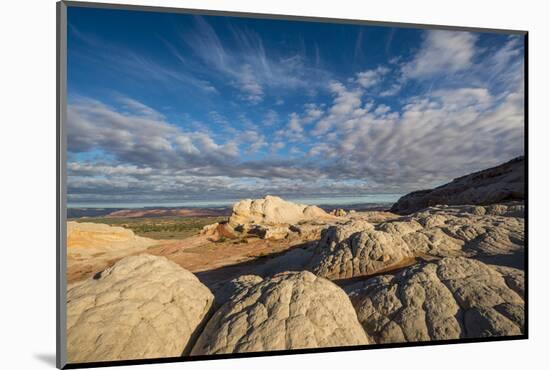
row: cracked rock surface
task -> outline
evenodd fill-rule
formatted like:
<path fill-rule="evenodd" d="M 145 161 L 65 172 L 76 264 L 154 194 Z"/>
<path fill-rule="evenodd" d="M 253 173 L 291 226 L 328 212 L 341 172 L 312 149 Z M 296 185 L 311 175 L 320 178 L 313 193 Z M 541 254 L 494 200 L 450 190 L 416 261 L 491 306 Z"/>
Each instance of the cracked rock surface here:
<path fill-rule="evenodd" d="M 418 256 L 429 256 L 438 258 L 459 256 L 475 258 L 500 264 L 507 258 L 523 253 L 525 224 L 523 218 L 524 206 L 519 202 L 486 206 L 437 206 L 394 220 L 374 224 L 361 220 L 351 220 L 344 224 L 332 226 L 324 230 L 316 248 L 308 269 L 318 275 L 331 279 L 344 279 L 375 274 L 405 265 Z M 508 258 L 521 262 L 523 258 Z"/>
<path fill-rule="evenodd" d="M 310 270 L 317 275 L 332 279 L 342 279 L 372 274 L 413 257 L 413 253 L 398 233 L 375 230 L 374 225 L 363 221 L 353 221 L 345 225 L 330 227 L 322 232 L 321 239 L 318 244 L 318 248 L 309 266 Z"/>
<path fill-rule="evenodd" d="M 488 206 L 441 206 L 433 207 L 404 218 L 394 223 L 404 222 L 408 224 L 418 224 L 422 227 L 401 233 L 404 240 L 414 251 L 428 254 L 439 257 L 457 256 L 476 257 L 485 256 L 508 255 L 523 251 L 525 226 L 523 217 L 524 207 L 522 203 L 515 202 L 506 204 L 499 204 Z M 389 227 L 382 223 L 381 228 Z"/>
<path fill-rule="evenodd" d="M 68 362 L 109 361 L 113 360 L 138 359 L 180 356 L 188 350 L 188 343 L 207 314 L 214 298 L 211 292 L 191 273 L 165 258 L 145 254 L 136 256 L 127 257 L 117 262 L 114 266 L 87 280 L 69 286 L 67 297 Z"/>
<path fill-rule="evenodd" d="M 406 269 L 394 276 L 390 275 L 379 276 L 353 285 L 346 288 L 356 310 L 358 318 L 368 335 L 377 343 L 393 343 L 402 342 L 517 335 L 523 333 L 524 321 L 524 310 L 523 289 L 519 281 L 523 282 L 523 271 L 516 269 L 491 266 L 476 260 L 458 257 L 440 259 L 437 263 L 423 263 Z"/>
<path fill-rule="evenodd" d="M 359 322 L 349 299 L 343 290 L 328 280 L 318 277 L 307 271 L 281 273 L 252 286 L 242 289 L 220 308 L 209 321 L 193 348 L 192 355 L 248 352 L 355 345 L 368 344 L 367 337 Z"/>

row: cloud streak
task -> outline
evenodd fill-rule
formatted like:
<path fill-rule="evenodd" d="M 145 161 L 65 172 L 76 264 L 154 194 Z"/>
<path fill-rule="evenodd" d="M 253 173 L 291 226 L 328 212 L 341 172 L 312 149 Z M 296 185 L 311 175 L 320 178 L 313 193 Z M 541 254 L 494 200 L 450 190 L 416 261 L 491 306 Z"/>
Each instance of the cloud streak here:
<path fill-rule="evenodd" d="M 300 50 L 284 55 L 269 55 L 265 48 L 261 37 L 256 33 L 247 29 L 243 30 L 232 27 L 233 47 L 229 48 L 224 45 L 214 29 L 203 17 L 195 16 L 195 30 L 182 35 L 183 41 L 207 67 L 212 68 L 231 80 L 234 87 L 240 91 L 242 100 L 256 105 L 264 99 L 265 89 L 305 89 L 317 86 L 328 78 L 328 72 L 314 66 L 306 65 L 304 51 Z M 320 64 L 318 53 L 316 59 L 316 65 Z M 172 51 L 176 50 L 172 47 Z"/>

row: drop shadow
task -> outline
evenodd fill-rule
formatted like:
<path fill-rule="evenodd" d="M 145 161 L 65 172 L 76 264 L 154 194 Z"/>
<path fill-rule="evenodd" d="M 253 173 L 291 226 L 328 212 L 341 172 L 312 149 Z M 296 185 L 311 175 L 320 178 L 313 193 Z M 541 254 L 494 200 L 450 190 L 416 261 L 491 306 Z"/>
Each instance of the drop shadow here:
<path fill-rule="evenodd" d="M 56 355 L 53 353 L 41 353 L 39 354 L 34 354 L 34 358 L 35 358 L 45 364 L 54 367 L 56 367 Z"/>

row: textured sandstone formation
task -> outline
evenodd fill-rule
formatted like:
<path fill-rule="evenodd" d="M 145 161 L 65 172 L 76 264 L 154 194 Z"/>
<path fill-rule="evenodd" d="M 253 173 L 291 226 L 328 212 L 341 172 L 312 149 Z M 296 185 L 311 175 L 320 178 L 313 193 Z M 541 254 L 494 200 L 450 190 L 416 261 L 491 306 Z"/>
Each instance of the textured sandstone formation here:
<path fill-rule="evenodd" d="M 524 174 L 524 157 L 519 157 L 504 164 L 467 175 L 456 179 L 449 183 L 433 189 L 412 192 L 402 197 L 392 206 L 391 211 L 400 214 L 409 214 L 430 206 L 446 204 L 447 205 L 486 205 L 514 200 L 523 200 L 525 183 Z"/>
<path fill-rule="evenodd" d="M 329 281 L 305 271 L 298 273 L 281 273 L 252 286 L 242 289 L 220 308 L 209 321 L 193 348 L 191 355 L 230 353 L 341 346 L 367 344 L 368 340 L 363 329 L 357 320 L 356 314 L 347 296 L 340 288 Z"/>
<path fill-rule="evenodd" d="M 523 205 L 519 203 L 510 203 L 506 205 L 499 204 L 488 206 L 447 206 L 431 207 L 423 211 L 395 220 L 374 224 L 360 220 L 353 220 L 346 223 L 330 227 L 324 230 L 308 268 L 316 274 L 331 279 L 339 279 L 370 275 L 410 262 L 413 257 L 445 257 L 460 256 L 476 258 L 500 258 L 524 253 L 524 232 Z"/>
<path fill-rule="evenodd" d="M 143 249 L 156 243 L 154 240 L 137 236 L 131 230 L 120 227 L 115 227 L 104 224 L 69 221 L 67 224 L 67 246 L 69 249 L 103 249 L 132 248 Z"/>
<path fill-rule="evenodd" d="M 402 232 L 402 239 L 417 253 L 424 253 L 440 257 L 455 256 L 478 257 L 487 256 L 510 255 L 523 252 L 525 226 L 523 216 L 524 206 L 519 203 L 511 203 L 506 205 L 502 204 L 487 206 L 448 206 L 433 207 L 404 218 L 400 221 L 393 222 L 394 226 L 404 221 L 405 225 L 421 225 L 413 232 Z M 379 228 L 388 228 L 393 226 L 381 224 Z"/>
<path fill-rule="evenodd" d="M 204 227 L 201 233 L 215 239 L 223 237 L 254 236 L 264 239 L 279 240 L 290 236 L 309 237 L 316 237 L 327 222 L 339 219 L 318 207 L 292 203 L 275 196 L 268 195 L 263 199 L 252 200 L 248 199 L 237 202 L 233 207 L 233 211 L 228 223 L 208 225 Z M 305 222 L 311 227 L 302 226 Z"/>
<path fill-rule="evenodd" d="M 323 230 L 321 239 L 318 244 L 316 254 L 310 264 L 310 269 L 317 275 L 332 279 L 341 279 L 373 274 L 412 258 L 413 254 L 409 247 L 398 234 L 375 230 L 372 224 L 359 221 L 353 221 L 347 224 L 339 226 L 333 226 Z"/>
<path fill-rule="evenodd" d="M 233 206 L 233 212 L 229 220 L 229 224 L 235 227 L 248 224 L 273 225 L 286 224 L 293 224 L 308 220 L 329 219 L 330 215 L 317 206 L 311 206 L 285 201 L 279 197 L 267 195 L 264 199 L 249 200 L 249 199 L 240 201 Z"/>
<path fill-rule="evenodd" d="M 143 254 L 124 258 L 108 269 L 85 281 L 74 284 L 67 292 L 67 346 L 69 362 L 81 362 L 152 358 L 178 356 L 189 350 L 189 343 L 208 312 L 213 301 L 213 295 L 194 275 L 165 258 Z"/>
<path fill-rule="evenodd" d="M 507 268 L 502 270 L 471 259 L 458 257 L 442 259 L 436 263 L 427 263 L 408 268 L 394 276 L 389 275 L 379 276 L 351 286 L 348 290 L 359 319 L 370 338 L 374 339 L 376 343 L 388 343 L 496 336 L 518 335 L 523 332 L 524 322 L 524 307 L 523 292 L 516 283 L 523 280 L 523 271 Z"/>
<path fill-rule="evenodd" d="M 219 306 L 224 303 L 228 301 L 229 299 L 243 290 L 252 287 L 252 286 L 262 282 L 263 280 L 260 276 L 256 275 L 242 275 L 238 277 L 227 282 L 221 286 L 222 287 L 215 292 L 215 303 Z"/>

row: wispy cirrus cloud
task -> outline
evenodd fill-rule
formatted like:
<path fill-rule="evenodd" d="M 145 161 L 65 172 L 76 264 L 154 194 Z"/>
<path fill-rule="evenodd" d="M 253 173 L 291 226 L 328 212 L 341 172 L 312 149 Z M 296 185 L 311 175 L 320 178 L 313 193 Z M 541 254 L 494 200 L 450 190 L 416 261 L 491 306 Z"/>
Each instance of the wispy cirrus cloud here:
<path fill-rule="evenodd" d="M 317 54 L 315 64 L 307 65 L 303 50 L 296 50 L 280 55 L 269 55 L 260 36 L 255 32 L 245 29 L 231 28 L 233 43 L 229 48 L 222 42 L 214 28 L 202 17 L 195 16 L 195 29 L 182 35 L 182 40 L 202 61 L 207 66 L 230 78 L 233 84 L 241 93 L 241 99 L 254 104 L 261 102 L 265 96 L 266 89 L 306 89 L 317 85 L 330 76 L 328 72 L 315 66 L 319 64 L 319 54 Z M 171 49 L 176 50 L 172 45 Z"/>
<path fill-rule="evenodd" d="M 197 78 L 195 74 L 182 70 L 177 70 L 156 61 L 135 51 L 89 34 L 81 31 L 74 25 L 70 25 L 69 29 L 75 36 L 85 47 L 71 48 L 71 53 L 77 58 L 83 58 L 94 63 L 102 66 L 102 68 L 114 70 L 118 73 L 123 73 L 143 82 L 151 82 L 152 80 L 162 84 L 167 87 L 172 87 L 176 84 L 182 84 L 185 86 L 194 88 L 205 93 L 217 93 L 217 90 L 210 81 L 201 78 Z"/>

